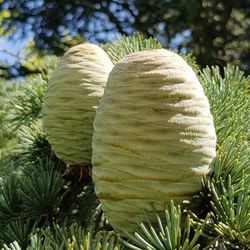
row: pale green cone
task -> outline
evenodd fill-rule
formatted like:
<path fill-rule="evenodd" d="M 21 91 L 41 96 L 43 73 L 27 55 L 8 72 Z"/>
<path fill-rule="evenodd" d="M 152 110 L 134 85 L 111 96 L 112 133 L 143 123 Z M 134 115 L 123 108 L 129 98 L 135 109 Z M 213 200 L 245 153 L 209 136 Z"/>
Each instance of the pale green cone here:
<path fill-rule="evenodd" d="M 59 63 L 52 75 L 45 96 L 43 107 L 44 124 L 48 139 L 54 151 L 59 158 L 70 164 L 90 164 L 92 151 L 91 144 L 93 129 L 93 124 L 96 108 L 98 106 L 106 84 L 108 76 L 113 66 L 107 55 L 99 46 L 91 44 L 82 44 L 73 47 L 66 53 Z"/>
<path fill-rule="evenodd" d="M 93 150 L 92 160 L 93 168 L 93 176 L 96 192 L 102 204 L 105 213 L 109 221 L 118 232 L 124 229 L 133 232 L 139 218 L 144 215 L 145 210 L 153 219 L 154 209 L 158 212 L 164 211 L 166 202 L 172 199 L 178 202 L 191 199 L 192 195 L 198 192 L 201 187 L 202 176 L 209 173 L 213 159 L 216 153 L 216 136 L 210 108 L 202 87 L 193 71 L 181 57 L 174 53 L 163 49 L 158 49 L 132 53 L 116 64 L 110 74 L 104 95 L 98 108 L 94 124 L 94 132 L 92 144 Z"/>

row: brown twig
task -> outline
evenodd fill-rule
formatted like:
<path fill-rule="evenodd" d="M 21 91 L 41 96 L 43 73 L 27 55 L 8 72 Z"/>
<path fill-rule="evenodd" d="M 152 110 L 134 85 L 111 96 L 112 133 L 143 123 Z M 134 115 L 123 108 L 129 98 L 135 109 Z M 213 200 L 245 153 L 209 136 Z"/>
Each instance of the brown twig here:
<path fill-rule="evenodd" d="M 85 186 L 92 182 L 91 171 L 91 166 L 87 165 L 74 165 L 74 167 L 70 168 L 70 172 L 67 171 L 67 168 L 63 175 L 64 179 L 69 179 L 71 183 L 69 188 L 62 200 L 60 208 L 61 213 L 66 213 L 70 208 L 76 196 L 83 190 L 84 186 Z"/>

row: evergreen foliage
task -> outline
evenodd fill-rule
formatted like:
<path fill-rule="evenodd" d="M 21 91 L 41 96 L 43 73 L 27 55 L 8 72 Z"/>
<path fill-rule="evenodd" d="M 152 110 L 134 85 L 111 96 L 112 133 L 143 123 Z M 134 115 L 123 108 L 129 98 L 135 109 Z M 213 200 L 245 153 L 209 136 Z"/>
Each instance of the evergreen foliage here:
<path fill-rule="evenodd" d="M 249 210 L 250 206 L 249 185 L 246 184 L 244 178 L 240 179 L 241 188 L 238 192 L 234 192 L 236 191 L 232 185 L 231 180 L 231 176 L 229 175 L 227 180 L 221 179 L 219 183 L 216 183 L 213 179 L 209 181 L 207 187 L 211 196 L 211 208 L 207 216 L 211 220 L 204 232 L 208 234 L 208 237 L 214 238 L 219 241 L 226 245 L 228 249 L 246 249 L 250 246 L 246 238 L 250 232 L 250 214 Z"/>
<path fill-rule="evenodd" d="M 27 250 L 52 250 L 56 249 L 61 250 L 67 249 L 68 250 L 97 250 L 101 249 L 110 250 L 116 250 L 121 249 L 117 240 L 115 236 L 111 234 L 101 233 L 94 235 L 92 231 L 86 232 L 83 228 L 76 224 L 73 224 L 69 227 L 61 227 L 57 224 L 54 224 L 52 228 L 48 227 L 44 229 L 38 230 L 30 236 L 30 243 L 27 247 Z M 20 250 L 21 248 L 18 242 L 14 241 L 13 243 L 3 245 L 3 250 Z"/>
<path fill-rule="evenodd" d="M 17 135 L 18 140 L 20 145 L 20 150 L 22 153 L 20 154 L 21 160 L 22 162 L 27 164 L 28 162 L 33 164 L 39 161 L 43 162 L 47 159 L 51 157 L 52 153 L 51 147 L 46 137 L 43 127 L 42 120 L 40 119 L 36 119 L 35 121 L 30 123 L 30 125 L 22 126 L 19 131 Z"/>
<path fill-rule="evenodd" d="M 162 46 L 156 38 L 152 37 L 145 39 L 142 34 L 138 33 L 134 35 L 129 37 L 125 36 L 123 36 L 113 43 L 110 44 L 106 44 L 102 45 L 103 48 L 109 56 L 111 60 L 114 65 L 124 57 L 129 54 L 135 52 L 146 50 L 155 49 L 160 49 L 163 47 Z M 186 62 L 191 66 L 197 74 L 199 70 L 199 66 L 198 66 L 195 58 L 192 53 L 188 53 L 184 54 L 180 54 Z"/>
<path fill-rule="evenodd" d="M 157 225 L 139 223 L 141 229 L 133 235 L 129 235 L 118 242 L 118 237 L 111 228 L 102 212 L 89 175 L 83 171 L 82 179 L 69 169 L 67 165 L 56 157 L 53 153 L 44 132 L 42 123 L 41 106 L 48 77 L 43 75 L 37 75 L 13 82 L 0 81 L 0 153 L 0 248 L 11 250 L 27 249 L 31 250 L 38 249 L 111 249 L 203 249 L 250 249 L 250 146 L 250 98 L 250 76 L 246 77 L 236 66 L 226 66 L 221 73 L 218 67 L 208 67 L 200 71 L 193 57 L 189 54 L 182 57 L 194 68 L 200 79 L 210 103 L 218 139 L 217 144 L 217 153 L 213 171 L 209 177 L 204 177 L 203 188 L 196 198 L 197 202 L 202 202 L 202 207 L 198 210 L 185 203 L 174 207 L 173 203 L 163 211 L 164 217 L 157 215 L 158 221 Z M 154 38 L 145 40 L 140 35 L 130 38 L 123 38 L 111 45 L 104 46 L 115 63 L 125 55 L 136 50 L 161 47 Z M 50 68 L 54 67 L 57 61 L 53 59 L 47 64 Z"/>
<path fill-rule="evenodd" d="M 123 36 L 117 41 L 116 41 L 112 44 L 103 46 L 104 49 L 109 56 L 113 64 L 115 64 L 119 61 L 125 56 L 133 52 L 141 51 L 143 50 L 158 49 L 162 48 L 161 44 L 154 38 L 150 37 L 152 38 L 145 39 L 141 34 L 138 33 L 133 36 L 129 37 L 125 36 Z"/>
<path fill-rule="evenodd" d="M 227 249 L 249 249 L 249 236 L 250 206 L 249 202 L 250 166 L 249 160 L 250 154 L 249 136 L 250 134 L 249 125 L 250 98 L 249 94 L 250 78 L 245 76 L 237 67 L 227 66 L 221 75 L 218 67 L 205 68 L 201 73 L 200 77 L 210 102 L 212 112 L 214 119 L 217 136 L 217 155 L 214 164 L 214 169 L 210 178 L 204 178 L 204 189 L 202 195 L 207 197 L 209 205 L 206 217 L 208 221 L 204 230 L 204 234 L 211 239 L 212 242 L 220 241 Z M 202 224 L 204 219 L 198 219 Z"/>
<path fill-rule="evenodd" d="M 128 237 L 135 245 L 123 241 L 124 245 L 128 246 L 130 248 L 135 250 L 144 249 L 154 250 L 158 249 L 165 250 L 163 249 L 170 250 L 174 249 L 185 250 L 198 250 L 200 246 L 197 242 L 198 238 L 201 236 L 202 230 L 202 226 L 198 227 L 195 232 L 192 232 L 190 216 L 185 213 L 182 214 L 180 206 L 175 207 L 172 200 L 170 206 L 165 211 L 165 219 L 164 224 L 158 214 L 157 216 L 158 226 L 152 226 L 150 222 L 148 226 L 144 225 L 143 223 L 139 223 L 143 235 L 136 232 L 134 236 L 125 232 Z"/>
<path fill-rule="evenodd" d="M 29 123 L 37 118 L 41 117 L 41 108 L 44 96 L 44 91 L 46 87 L 46 82 L 42 79 L 41 74 L 34 77 L 28 77 L 24 79 L 26 80 L 19 82 L 18 89 L 13 95 L 9 95 L 10 101 L 10 107 L 11 105 L 10 111 L 9 118 L 14 130 L 15 130 L 19 127 L 24 124 L 28 124 Z"/>

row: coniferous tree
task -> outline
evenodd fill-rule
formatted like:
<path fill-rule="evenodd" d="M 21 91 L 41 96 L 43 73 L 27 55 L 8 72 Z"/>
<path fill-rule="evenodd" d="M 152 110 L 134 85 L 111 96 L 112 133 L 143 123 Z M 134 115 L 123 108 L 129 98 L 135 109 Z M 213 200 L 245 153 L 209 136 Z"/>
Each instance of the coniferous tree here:
<path fill-rule="evenodd" d="M 46 58 L 47 63 L 46 74 L 39 74 L 12 82 L 1 81 L 0 144 L 1 155 L 0 162 L 0 247 L 13 250 L 24 249 L 102 249 L 203 249 L 250 249 L 250 191 L 249 187 L 250 179 L 250 146 L 249 114 L 250 110 L 250 78 L 245 76 L 236 66 L 226 66 L 222 74 L 217 67 L 210 67 L 200 70 L 192 56 L 184 55 L 184 59 L 194 68 L 203 86 L 210 103 L 218 139 L 217 144 L 217 154 L 212 175 L 203 179 L 203 190 L 194 199 L 193 203 L 202 204 L 202 209 L 185 203 L 180 205 L 172 203 L 166 208 L 164 220 L 156 214 L 158 225 L 145 224 L 138 222 L 140 230 L 132 235 L 123 230 L 127 238 L 120 238 L 113 230 L 105 218 L 98 200 L 94 192 L 94 188 L 90 177 L 87 172 L 80 179 L 77 172 L 70 171 L 65 163 L 55 156 L 43 130 L 41 107 L 44 97 L 44 93 L 51 70 L 56 66 L 57 59 Z M 130 38 L 124 37 L 113 44 L 103 46 L 114 64 L 128 53 L 145 49 L 159 48 L 162 46 L 154 39 L 143 39 L 140 35 Z"/>

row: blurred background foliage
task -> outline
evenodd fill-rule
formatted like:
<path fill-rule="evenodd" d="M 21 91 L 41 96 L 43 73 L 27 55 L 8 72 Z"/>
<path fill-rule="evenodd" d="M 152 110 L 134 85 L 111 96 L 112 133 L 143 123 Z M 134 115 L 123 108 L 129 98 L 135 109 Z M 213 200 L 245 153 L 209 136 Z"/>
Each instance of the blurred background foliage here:
<path fill-rule="evenodd" d="M 239 66 L 245 71 L 250 72 L 250 0 L 231 1 L 223 0 L 192 0 L 188 1 L 178 0 L 107 0 L 87 0 L 83 1 L 75 0 L 0 0 L 0 35 L 15 42 L 28 37 L 32 38 L 32 44 L 27 45 L 29 52 L 24 53 L 27 60 L 19 59 L 20 65 L 7 65 L 1 60 L 0 67 L 3 77 L 12 77 L 18 75 L 25 75 L 40 69 L 34 65 L 39 65 L 39 56 L 46 54 L 61 55 L 70 47 L 84 41 L 103 43 L 113 41 L 115 36 L 124 35 L 131 35 L 138 31 L 146 37 L 155 36 L 164 47 L 174 49 L 180 52 L 192 51 L 200 66 L 213 65 L 225 66 L 229 62 Z M 37 51 L 38 58 L 30 57 L 30 51 Z"/>

